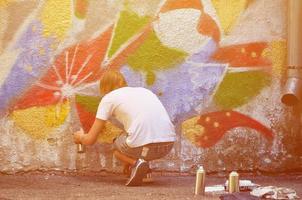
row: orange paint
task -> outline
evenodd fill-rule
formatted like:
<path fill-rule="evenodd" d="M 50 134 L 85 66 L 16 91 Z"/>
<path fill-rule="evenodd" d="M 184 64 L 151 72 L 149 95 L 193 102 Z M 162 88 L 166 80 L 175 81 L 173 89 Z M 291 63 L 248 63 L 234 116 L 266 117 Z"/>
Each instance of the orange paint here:
<path fill-rule="evenodd" d="M 201 10 L 203 9 L 203 7 L 200 0 L 167 0 L 161 9 L 160 12 L 164 13 L 175 9 L 179 9 L 190 8 Z"/>
<path fill-rule="evenodd" d="M 196 9 L 201 11 L 201 13 L 198 26 L 197 27 L 197 31 L 202 34 L 205 35 L 212 37 L 216 42 L 220 42 L 220 32 L 219 28 L 216 23 L 209 15 L 204 12 L 203 7 L 200 0 L 169 0 L 162 6 L 161 11 L 162 13 L 170 11 L 176 9 L 180 9 L 191 8 Z"/>
<path fill-rule="evenodd" d="M 220 31 L 216 23 L 208 14 L 204 13 L 203 12 L 200 16 L 199 23 L 197 27 L 198 32 L 204 35 L 210 36 L 211 37 L 217 42 L 221 41 L 220 40 Z"/>
<path fill-rule="evenodd" d="M 76 3 L 75 8 L 75 14 L 77 17 L 82 19 L 85 18 L 87 13 L 89 2 L 88 0 L 74 0 L 76 1 L 75 5 Z"/>
<path fill-rule="evenodd" d="M 233 67 L 254 67 L 271 66 L 272 64 L 270 60 L 262 56 L 263 51 L 267 48 L 268 48 L 268 44 L 263 42 L 260 42 L 256 43 L 252 43 L 236 45 L 231 46 L 223 47 L 219 49 L 213 54 L 212 59 L 219 62 L 224 63 L 228 63 Z"/>

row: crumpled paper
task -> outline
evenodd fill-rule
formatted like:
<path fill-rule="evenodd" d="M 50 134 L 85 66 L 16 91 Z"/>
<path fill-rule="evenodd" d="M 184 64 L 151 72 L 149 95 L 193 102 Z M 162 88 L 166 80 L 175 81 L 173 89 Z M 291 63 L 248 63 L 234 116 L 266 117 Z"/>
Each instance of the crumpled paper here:
<path fill-rule="evenodd" d="M 254 189 L 255 188 L 259 187 L 260 185 L 254 183 L 250 180 L 239 180 L 239 190 L 242 191 L 250 191 Z M 228 179 L 225 183 L 225 189 L 228 190 Z"/>
<path fill-rule="evenodd" d="M 250 193 L 251 195 L 264 198 L 270 199 L 283 200 L 293 199 L 297 199 L 301 198 L 297 196 L 296 191 L 290 188 L 279 187 L 273 186 L 268 186 L 264 187 L 260 187 L 253 189 Z"/>

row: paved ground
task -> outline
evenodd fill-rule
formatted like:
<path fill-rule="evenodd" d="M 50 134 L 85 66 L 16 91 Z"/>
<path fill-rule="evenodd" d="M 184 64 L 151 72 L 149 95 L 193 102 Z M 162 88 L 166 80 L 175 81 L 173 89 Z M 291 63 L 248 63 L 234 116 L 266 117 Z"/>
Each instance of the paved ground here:
<path fill-rule="evenodd" d="M 34 173 L 29 174 L 7 175 L 0 175 L 0 200 L 12 200 L 19 199 L 24 200 L 28 199 L 33 200 L 37 199 L 46 200 L 69 199 L 76 200 L 80 199 L 87 200 L 94 199 L 92 200 L 102 199 L 111 200 L 115 199 L 119 200 L 124 199 L 142 199 L 146 200 L 151 199 L 171 199 L 175 200 L 198 199 L 219 199 L 219 195 L 193 196 L 195 178 L 192 176 L 182 176 L 168 175 L 162 176 L 159 174 L 153 174 L 154 182 L 146 184 L 140 187 L 126 187 L 124 184 L 126 179 L 122 176 L 102 173 L 96 174 L 77 175 Z M 240 174 L 242 179 L 249 179 L 258 184 L 265 186 L 272 185 L 292 188 L 296 190 L 299 196 L 302 197 L 302 173 L 298 174 L 271 176 L 260 176 L 244 175 Z M 206 186 L 225 183 L 226 178 L 212 175 L 207 175 L 206 180 Z"/>

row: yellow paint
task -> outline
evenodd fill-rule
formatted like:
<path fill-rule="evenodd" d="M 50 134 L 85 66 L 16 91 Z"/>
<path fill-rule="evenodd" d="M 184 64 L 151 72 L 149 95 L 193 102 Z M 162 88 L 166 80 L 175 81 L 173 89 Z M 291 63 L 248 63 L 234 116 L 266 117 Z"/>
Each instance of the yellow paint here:
<path fill-rule="evenodd" d="M 59 44 L 57 43 L 59 42 L 53 42 L 53 44 L 52 42 L 50 46 L 51 48 L 51 49 L 55 50 Z"/>
<path fill-rule="evenodd" d="M 41 55 L 45 55 L 45 49 L 43 48 L 39 48 L 39 54 Z"/>
<path fill-rule="evenodd" d="M 35 25 L 33 25 L 32 28 L 32 32 L 36 32 L 37 29 Z"/>
<path fill-rule="evenodd" d="M 218 16 L 223 30 L 225 34 L 231 33 L 230 32 L 235 23 L 237 19 L 240 15 L 243 10 L 245 10 L 249 2 L 249 0 L 212 0 L 213 5 L 216 10 Z"/>
<path fill-rule="evenodd" d="M 33 68 L 31 65 L 26 65 L 28 66 L 24 66 L 24 69 L 28 72 L 32 72 Z"/>
<path fill-rule="evenodd" d="M 217 122 L 214 122 L 213 126 L 216 128 L 220 126 L 221 125 Z"/>
<path fill-rule="evenodd" d="M 8 6 L 9 4 L 10 2 L 11 4 L 12 0 L 0 0 L 0 8 L 4 8 Z"/>
<path fill-rule="evenodd" d="M 283 66 L 286 66 L 287 48 L 286 41 L 273 41 L 268 48 L 267 48 L 263 51 L 262 56 L 271 60 L 273 68 L 273 73 L 280 76 L 284 73 L 285 67 Z"/>
<path fill-rule="evenodd" d="M 0 84 L 1 86 L 6 79 L 7 75 L 9 75 L 10 72 L 13 65 L 14 65 L 16 58 L 18 58 L 19 52 L 21 51 L 17 50 L 13 50 L 9 49 L 11 50 L 5 51 L 1 54 L 0 55 L 0 61 L 1 65 L 0 70 Z"/>
<path fill-rule="evenodd" d="M 21 110 L 17 110 L 12 113 L 9 117 L 14 120 L 15 125 L 22 129 L 25 133 L 32 137 L 36 139 L 43 139 L 47 137 L 53 130 L 53 129 L 58 127 L 64 123 L 67 116 L 70 110 L 70 104 L 67 102 L 60 105 L 55 105 L 40 107 L 33 107 Z"/>
<path fill-rule="evenodd" d="M 72 13 L 71 6 L 72 0 L 46 0 L 40 16 L 43 26 L 43 34 L 46 36 L 54 36 L 58 38 L 59 39 L 64 39 L 64 38 L 72 23 Z"/>
<path fill-rule="evenodd" d="M 153 16 L 156 12 L 158 9 L 159 3 L 160 5 L 161 0 L 141 1 L 143 0 L 124 0 L 124 7 L 129 10 L 131 10 L 137 13 L 138 15 L 143 16 Z"/>
<path fill-rule="evenodd" d="M 257 53 L 256 52 L 252 52 L 251 55 L 252 58 L 256 58 L 257 57 Z"/>
<path fill-rule="evenodd" d="M 113 139 L 114 139 L 123 132 L 123 130 L 115 126 L 111 123 L 110 122 L 106 122 L 105 128 L 104 129 L 101 134 L 99 134 L 97 141 L 99 143 L 111 143 L 109 144 L 113 143 Z"/>
<path fill-rule="evenodd" d="M 204 135 L 205 131 L 205 128 L 197 123 L 197 122 L 199 119 L 199 117 L 195 117 L 190 119 L 189 119 L 183 122 L 181 128 L 182 134 L 190 141 L 194 144 L 197 144 L 196 139 L 196 137 L 200 137 L 200 136 Z"/>

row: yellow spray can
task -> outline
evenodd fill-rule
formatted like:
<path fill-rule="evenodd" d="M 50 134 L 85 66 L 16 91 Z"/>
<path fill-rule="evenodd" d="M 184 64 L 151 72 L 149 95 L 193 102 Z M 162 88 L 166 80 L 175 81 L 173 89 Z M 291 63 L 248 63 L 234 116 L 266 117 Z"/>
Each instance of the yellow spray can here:
<path fill-rule="evenodd" d="M 197 171 L 196 174 L 195 192 L 195 195 L 204 194 L 205 192 L 205 171 L 203 167 L 201 166 L 200 166 Z"/>
<path fill-rule="evenodd" d="M 230 194 L 231 193 L 239 192 L 239 174 L 237 172 L 233 171 L 229 174 L 228 186 L 228 190 Z"/>

